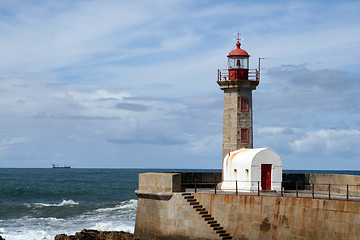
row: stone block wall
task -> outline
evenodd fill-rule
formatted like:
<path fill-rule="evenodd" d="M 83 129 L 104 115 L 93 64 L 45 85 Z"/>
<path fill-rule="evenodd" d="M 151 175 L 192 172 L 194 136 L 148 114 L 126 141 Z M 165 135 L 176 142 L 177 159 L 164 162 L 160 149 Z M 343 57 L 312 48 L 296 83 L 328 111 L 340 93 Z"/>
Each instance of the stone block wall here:
<path fill-rule="evenodd" d="M 219 239 L 218 237 L 201 217 L 189 204 L 180 193 L 174 193 L 169 200 L 160 200 L 143 198 L 139 198 L 136 218 L 135 231 L 135 238 L 142 240 L 167 240 L 204 239 Z"/>
<path fill-rule="evenodd" d="M 360 202 L 288 197 L 262 196 L 255 196 L 202 193 L 191 193 L 195 198 L 235 240 L 267 240 L 271 239 L 282 240 L 324 240 L 358 240 L 360 235 Z M 176 192 L 181 184 L 180 175 L 175 173 L 170 174 L 166 173 L 146 173 L 139 176 L 139 188 L 136 192 L 139 198 L 137 210 L 135 230 L 135 237 L 142 240 L 169 239 L 177 240 L 194 239 L 220 239 L 204 220 L 184 198 L 181 192 Z M 323 181 L 321 177 L 316 181 Z"/>
<path fill-rule="evenodd" d="M 315 191 L 321 191 L 328 192 L 328 185 L 331 184 L 331 192 L 334 193 L 346 194 L 349 189 L 349 195 L 356 194 L 360 194 L 360 176 L 354 175 L 332 174 L 283 174 L 283 178 L 284 186 L 285 190 L 295 190 L 295 182 L 299 183 L 299 190 L 311 190 L 312 184 L 315 184 Z M 348 189 L 346 185 L 349 185 Z"/>
<path fill-rule="evenodd" d="M 348 187 L 349 191 L 349 194 L 359 194 L 360 192 L 360 176 L 351 175 L 331 174 L 309 174 L 308 176 L 308 180 L 311 185 L 312 183 L 317 184 L 317 189 L 318 191 L 323 190 L 321 191 L 326 191 L 328 187 L 327 184 L 331 184 L 331 191 L 337 193 L 346 194 L 347 190 L 347 185 L 351 185 Z M 353 185 L 358 185 L 356 186 L 351 186 Z"/>
<path fill-rule="evenodd" d="M 224 102 L 223 125 L 223 159 L 230 152 L 242 148 L 253 148 L 253 143 L 252 104 L 252 88 L 228 88 L 224 90 Z M 249 129 L 249 142 L 241 142 L 241 129 L 245 128 Z M 241 98 L 248 98 L 248 111 L 241 111 Z"/>
<path fill-rule="evenodd" d="M 299 240 L 313 240 L 318 239 L 337 240 L 341 239 L 352 240 L 359 239 L 360 233 L 360 202 L 354 202 L 299 198 L 260 196 L 254 196 L 202 194 L 194 194 L 195 197 L 233 237 L 233 239 L 252 240 L 272 239 L 283 240 L 295 239 Z"/>
<path fill-rule="evenodd" d="M 138 191 L 147 192 L 152 192 L 156 193 L 161 192 L 178 192 L 182 191 L 181 184 L 181 174 L 177 173 L 162 173 L 148 172 L 150 173 L 145 173 L 139 174 L 139 186 Z"/>

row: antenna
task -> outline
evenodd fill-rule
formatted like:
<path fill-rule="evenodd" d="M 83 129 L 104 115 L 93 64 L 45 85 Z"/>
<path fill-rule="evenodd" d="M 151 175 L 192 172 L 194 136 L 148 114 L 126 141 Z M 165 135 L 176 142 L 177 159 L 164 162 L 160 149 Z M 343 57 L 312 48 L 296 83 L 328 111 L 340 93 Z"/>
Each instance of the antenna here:
<path fill-rule="evenodd" d="M 274 58 L 266 58 L 262 57 L 264 58 L 259 57 L 259 66 L 257 67 L 259 67 L 258 71 L 259 75 L 259 80 L 260 78 L 260 74 L 261 64 L 261 60 L 268 59 L 276 59 Z"/>

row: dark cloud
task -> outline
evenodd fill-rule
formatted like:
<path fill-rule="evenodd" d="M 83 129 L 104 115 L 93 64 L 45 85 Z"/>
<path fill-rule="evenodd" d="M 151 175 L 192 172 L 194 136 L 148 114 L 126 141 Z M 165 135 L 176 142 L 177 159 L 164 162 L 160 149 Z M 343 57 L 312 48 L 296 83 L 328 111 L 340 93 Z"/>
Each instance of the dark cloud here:
<path fill-rule="evenodd" d="M 142 104 L 128 103 L 117 103 L 115 107 L 116 107 L 116 109 L 126 110 L 130 111 L 141 112 L 149 111 L 150 109 L 151 108 L 147 106 Z"/>
<path fill-rule="evenodd" d="M 267 85 L 265 91 L 260 92 L 254 91 L 254 95 L 253 99 L 254 105 L 254 117 L 255 125 L 259 123 L 262 127 L 267 126 L 298 127 L 316 127 L 325 128 L 338 126 L 341 122 L 340 128 L 348 127 L 351 128 L 354 120 L 360 111 L 360 96 L 358 92 L 359 84 L 360 80 L 356 80 L 359 76 L 352 76 L 348 73 L 334 70 L 320 70 L 312 71 L 306 65 L 292 66 L 289 65 L 271 69 L 268 73 L 268 76 L 275 85 Z M 262 87 L 260 82 L 259 88 Z"/>
<path fill-rule="evenodd" d="M 74 115 L 65 113 L 61 113 L 49 114 L 44 112 L 40 112 L 33 116 L 33 118 L 40 119 L 56 119 L 75 120 L 118 120 L 122 118 L 116 117 L 112 117 L 96 116 L 92 116 Z"/>
<path fill-rule="evenodd" d="M 275 68 L 269 69 L 267 73 L 269 77 L 282 84 L 286 87 L 290 86 L 295 87 L 299 87 L 303 89 L 309 89 L 317 87 L 318 88 L 333 91 L 346 90 L 351 88 L 355 85 L 360 85 L 359 79 L 343 71 L 332 70 L 326 69 L 317 70 L 313 71 L 308 68 L 306 64 L 302 65 L 283 65 Z"/>
<path fill-rule="evenodd" d="M 145 132 L 141 133 L 142 132 L 135 133 L 137 132 L 132 132 L 131 134 L 127 135 L 122 135 L 121 137 L 111 138 L 107 139 L 108 142 L 119 144 L 141 144 L 162 145 L 177 145 L 186 144 L 187 142 L 183 137 L 175 136 L 168 136 L 160 133 L 156 134 L 149 134 Z"/>
<path fill-rule="evenodd" d="M 96 100 L 98 101 L 118 101 L 121 99 L 113 97 L 109 97 L 107 98 L 100 98 Z"/>

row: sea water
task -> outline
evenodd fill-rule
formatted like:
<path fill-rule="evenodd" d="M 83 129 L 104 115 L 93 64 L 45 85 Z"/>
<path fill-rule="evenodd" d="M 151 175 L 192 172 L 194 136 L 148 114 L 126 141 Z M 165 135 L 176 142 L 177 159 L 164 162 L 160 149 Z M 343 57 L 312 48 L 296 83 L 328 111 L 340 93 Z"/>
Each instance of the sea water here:
<path fill-rule="evenodd" d="M 32 240 L 49 239 L 53 240 L 56 234 L 73 234 L 85 228 L 89 229 L 134 232 L 137 201 L 134 191 L 137 187 L 138 174 L 149 170 L 133 169 L 0 169 L 0 235 L 7 240 Z"/>
<path fill-rule="evenodd" d="M 192 171 L 201 172 L 216 171 L 220 172 L 222 170 L 210 170 L 152 169 L 34 169 L 0 169 L 0 235 L 7 240 L 53 240 L 55 235 L 64 233 L 73 235 L 85 228 L 106 231 L 119 231 L 134 232 L 137 202 L 137 198 L 134 192 L 138 185 L 138 174 L 144 172 L 177 172 Z M 288 171 L 287 173 L 336 173 L 360 175 L 359 171 Z"/>
<path fill-rule="evenodd" d="M 137 203 L 137 198 L 134 192 L 138 186 L 138 174 L 144 172 L 222 171 L 221 170 L 161 169 L 64 169 L 59 168 L 37 169 L 16 169 L 0 168 L 0 235 L 7 240 L 53 240 L 56 234 L 74 234 L 85 228 L 103 231 L 119 231 L 134 232 Z"/>

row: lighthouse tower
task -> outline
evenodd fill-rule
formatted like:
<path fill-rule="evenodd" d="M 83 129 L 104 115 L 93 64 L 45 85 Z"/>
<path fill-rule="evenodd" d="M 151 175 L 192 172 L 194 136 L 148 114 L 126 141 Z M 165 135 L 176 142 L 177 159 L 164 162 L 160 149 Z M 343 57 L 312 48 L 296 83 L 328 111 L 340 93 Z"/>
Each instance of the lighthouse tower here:
<path fill-rule="evenodd" d="M 223 126 L 223 145 L 222 160 L 230 152 L 234 151 L 241 148 L 245 148 L 249 149 L 253 148 L 253 129 L 252 106 L 252 91 L 255 90 L 259 83 L 259 75 L 257 69 L 249 70 L 249 59 L 250 55 L 244 50 L 240 48 L 241 45 L 239 37 L 236 45 L 236 49 L 233 50 L 227 55 L 228 59 L 228 69 L 218 69 L 218 82 L 220 89 L 224 91 L 224 103 Z"/>

